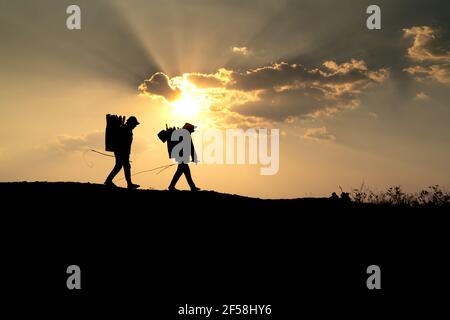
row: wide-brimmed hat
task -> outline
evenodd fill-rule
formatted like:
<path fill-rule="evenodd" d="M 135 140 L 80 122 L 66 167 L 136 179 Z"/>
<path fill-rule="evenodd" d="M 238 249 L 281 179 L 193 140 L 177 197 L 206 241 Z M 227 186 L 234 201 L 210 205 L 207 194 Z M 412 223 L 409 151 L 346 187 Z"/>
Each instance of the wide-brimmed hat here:
<path fill-rule="evenodd" d="M 185 129 L 189 131 L 193 131 L 191 132 L 195 131 L 196 126 L 193 125 L 189 123 L 185 123 L 183 127 L 183 129 Z"/>

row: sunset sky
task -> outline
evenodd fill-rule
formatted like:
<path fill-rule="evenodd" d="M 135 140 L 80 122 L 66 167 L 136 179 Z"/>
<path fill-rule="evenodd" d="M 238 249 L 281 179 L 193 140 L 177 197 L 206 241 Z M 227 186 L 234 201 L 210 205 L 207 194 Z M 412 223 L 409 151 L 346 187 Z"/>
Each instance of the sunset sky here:
<path fill-rule="evenodd" d="M 135 115 L 141 123 L 134 131 L 132 172 L 136 172 L 170 164 L 165 146 L 156 135 L 166 125 L 181 126 L 188 121 L 202 128 L 276 128 L 280 130 L 280 165 L 278 175 L 260 176 L 260 165 L 191 165 L 194 181 L 203 189 L 268 198 L 286 198 L 310 196 L 327 196 L 341 187 L 348 191 L 364 183 L 375 191 L 397 184 L 412 192 L 434 184 L 450 187 L 450 27 L 450 2 L 438 0 L 419 1 L 411 0 L 380 1 L 288 0 L 130 0 L 126 1 L 0 0 L 0 181 L 73 181 L 103 183 L 114 163 L 114 159 L 85 151 L 91 148 L 104 151 L 105 114 Z M 133 180 L 144 188 L 166 189 L 175 168 L 171 168 L 159 174 L 147 173 L 135 176 Z M 382 30 L 366 29 L 366 8 L 371 4 L 380 5 L 382 12 Z M 66 29 L 66 7 L 74 3 L 81 7 L 82 30 Z M 188 187 L 182 177 L 180 187 Z"/>

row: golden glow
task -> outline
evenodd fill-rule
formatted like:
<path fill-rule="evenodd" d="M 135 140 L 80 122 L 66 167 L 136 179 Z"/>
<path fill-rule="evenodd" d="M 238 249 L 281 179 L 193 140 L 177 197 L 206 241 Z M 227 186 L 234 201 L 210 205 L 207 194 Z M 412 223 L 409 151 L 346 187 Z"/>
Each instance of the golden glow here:
<path fill-rule="evenodd" d="M 200 102 L 195 96 L 191 95 L 185 95 L 183 94 L 181 98 L 180 98 L 176 101 L 172 103 L 173 107 L 173 112 L 178 115 L 186 117 L 191 117 L 195 116 L 201 112 L 201 106 Z"/>
<path fill-rule="evenodd" d="M 208 95 L 187 80 L 187 79 L 180 77 L 176 77 L 178 78 L 173 79 L 173 84 L 181 90 L 181 97 L 175 101 L 171 103 L 173 107 L 173 114 L 180 116 L 187 118 L 193 118 L 199 116 L 201 112 L 207 110 L 209 107 L 209 100 Z"/>

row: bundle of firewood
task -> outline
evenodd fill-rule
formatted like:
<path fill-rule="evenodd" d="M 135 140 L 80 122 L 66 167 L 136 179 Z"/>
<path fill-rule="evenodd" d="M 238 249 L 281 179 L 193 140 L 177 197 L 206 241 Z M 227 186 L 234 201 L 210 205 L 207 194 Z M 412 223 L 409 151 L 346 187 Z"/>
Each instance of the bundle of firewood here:
<path fill-rule="evenodd" d="M 108 114 L 106 116 L 106 120 L 105 143 L 105 150 L 108 151 L 115 151 L 116 147 L 118 143 L 120 133 L 120 129 L 125 123 L 125 116 L 112 115 Z"/>

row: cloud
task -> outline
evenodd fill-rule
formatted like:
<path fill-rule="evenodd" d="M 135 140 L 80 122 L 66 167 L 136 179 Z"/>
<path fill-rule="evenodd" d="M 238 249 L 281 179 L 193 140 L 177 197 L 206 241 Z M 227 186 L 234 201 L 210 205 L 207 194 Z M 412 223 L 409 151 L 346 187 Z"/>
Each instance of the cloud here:
<path fill-rule="evenodd" d="M 425 101 L 430 99 L 430 98 L 426 93 L 422 92 L 418 92 L 415 97 L 416 100 L 420 100 Z"/>
<path fill-rule="evenodd" d="M 224 68 L 220 68 L 216 73 L 212 74 L 192 73 L 188 73 L 183 76 L 190 82 L 199 88 L 217 88 L 225 86 L 230 80 L 229 75 L 230 75 L 230 71 Z"/>
<path fill-rule="evenodd" d="M 325 61 L 322 68 L 311 69 L 298 64 L 291 64 L 282 62 L 243 72 L 231 72 L 227 88 L 248 92 L 257 92 L 257 99 L 238 106 L 232 109 L 241 113 L 261 116 L 275 120 L 282 120 L 291 116 L 311 116 L 315 117 L 324 115 L 330 116 L 344 109 L 352 109 L 359 106 L 362 93 L 372 86 L 381 83 L 390 76 L 388 69 L 369 70 L 364 61 L 353 59 L 340 65 L 334 61 Z"/>
<path fill-rule="evenodd" d="M 195 86 L 195 90 L 190 89 L 190 95 L 194 91 L 198 96 L 206 97 L 209 102 L 210 118 L 218 118 L 217 123 L 225 124 L 224 119 L 228 119 L 229 125 L 233 125 L 232 120 L 240 119 L 240 123 L 254 123 L 256 118 L 258 123 L 268 123 L 281 122 L 294 117 L 330 117 L 339 112 L 346 109 L 353 109 L 359 106 L 361 97 L 366 90 L 383 82 L 389 77 L 389 70 L 383 68 L 370 70 L 364 61 L 353 59 L 339 64 L 332 60 L 325 61 L 320 68 L 309 68 L 300 64 L 283 62 L 278 62 L 256 68 L 244 70 L 236 70 L 221 68 L 215 73 L 187 73 L 170 79 L 162 73 L 157 73 L 144 82 L 139 88 L 142 91 L 167 98 L 167 91 L 172 92 L 176 90 L 182 95 L 186 85 L 184 79 Z M 165 90 L 156 90 L 149 85 L 154 82 L 157 77 L 157 83 L 164 82 Z"/>
<path fill-rule="evenodd" d="M 320 127 L 318 128 L 308 128 L 303 136 L 303 138 L 318 141 L 326 141 L 331 142 L 336 140 L 336 137 L 327 131 L 326 127 Z"/>
<path fill-rule="evenodd" d="M 255 69 L 242 72 L 230 72 L 231 78 L 230 87 L 246 91 L 271 89 L 273 91 L 280 93 L 292 90 L 317 89 L 320 91 L 329 91 L 335 89 L 337 94 L 342 93 L 355 86 L 361 88 L 371 83 L 378 82 L 383 82 L 389 75 L 388 69 L 381 69 L 373 71 L 368 70 L 364 61 L 352 59 L 351 61 L 339 64 L 333 61 L 325 61 L 322 69 L 316 68 L 310 69 L 299 64 L 291 64 L 284 62 L 276 63 Z"/>
<path fill-rule="evenodd" d="M 423 82 L 427 80 L 433 80 L 441 84 L 445 84 L 446 85 L 450 84 L 450 64 L 440 64 L 442 65 L 421 66 L 417 65 L 403 69 L 403 70 L 411 75 L 415 76 L 415 80 L 419 82 Z"/>
<path fill-rule="evenodd" d="M 150 78 L 146 80 L 139 86 L 139 90 L 141 93 L 148 94 L 151 96 L 160 96 L 164 97 L 168 101 L 175 101 L 180 96 L 181 92 L 179 88 L 175 88 L 173 87 L 169 78 L 167 75 L 161 72 L 156 72 L 158 73 L 153 74 Z"/>
<path fill-rule="evenodd" d="M 414 39 L 413 44 L 408 50 L 408 57 L 413 60 L 424 61 L 433 61 L 450 62 L 450 52 L 443 49 L 438 46 L 437 35 L 438 34 L 437 30 L 431 27 L 427 26 L 421 26 L 419 27 L 414 27 L 407 29 L 403 29 L 404 37 L 408 38 L 411 37 Z"/>
<path fill-rule="evenodd" d="M 251 54 L 251 52 L 248 48 L 244 46 L 245 47 L 232 47 L 232 51 L 233 53 L 238 55 L 247 56 Z"/>
<path fill-rule="evenodd" d="M 422 82 L 426 80 L 433 80 L 441 84 L 450 85 L 450 52 L 442 47 L 440 42 L 438 31 L 432 27 L 426 26 L 408 28 L 403 30 L 405 38 L 414 38 L 413 43 L 407 52 L 407 57 L 411 60 L 420 63 L 403 69 L 404 71 L 414 76 L 417 81 Z"/>

